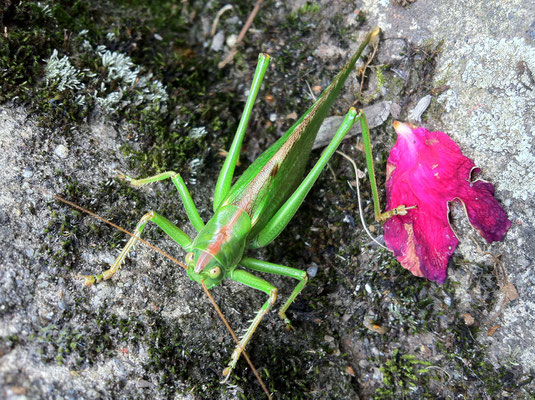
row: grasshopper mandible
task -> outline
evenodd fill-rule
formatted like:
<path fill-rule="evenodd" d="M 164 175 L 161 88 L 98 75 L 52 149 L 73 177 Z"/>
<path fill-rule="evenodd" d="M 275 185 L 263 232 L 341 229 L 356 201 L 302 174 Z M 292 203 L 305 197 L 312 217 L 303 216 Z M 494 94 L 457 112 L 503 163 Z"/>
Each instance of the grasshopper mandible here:
<path fill-rule="evenodd" d="M 169 179 L 175 184 L 189 220 L 198 234 L 193 239 L 170 221 L 155 211 L 151 211 L 144 215 L 138 223 L 132 236 L 110 268 L 101 274 L 85 276 L 87 286 L 112 277 L 129 253 L 148 222 L 156 224 L 181 247 L 187 251 L 185 261 L 188 277 L 209 289 L 219 284 L 225 279 L 230 279 L 266 293 L 269 297 L 258 312 L 234 351 L 223 374 L 227 379 L 263 317 L 269 312 L 277 297 L 278 289 L 270 283 L 246 270 L 282 275 L 299 280 L 298 284 L 279 311 L 280 318 L 289 326 L 290 322 L 286 315 L 286 311 L 304 287 L 308 279 L 306 271 L 245 256 L 245 249 L 265 247 L 276 238 L 290 221 L 342 140 L 355 122 L 359 120 L 369 144 L 368 128 L 365 116 L 354 108 L 350 109 L 334 137 L 310 172 L 303 178 L 306 166 L 314 140 L 323 121 L 360 56 L 370 41 L 378 39 L 380 28 L 374 28 L 367 35 L 360 47 L 321 95 L 302 117 L 279 139 L 253 162 L 232 186 L 233 176 L 252 109 L 270 60 L 268 54 L 260 54 L 252 84 L 238 128 L 216 184 L 213 203 L 214 216 L 205 224 L 201 219 L 190 194 L 180 174 L 170 171 L 142 179 L 135 179 L 122 175 L 131 185 L 138 186 Z M 366 156 L 371 160 L 369 148 Z"/>

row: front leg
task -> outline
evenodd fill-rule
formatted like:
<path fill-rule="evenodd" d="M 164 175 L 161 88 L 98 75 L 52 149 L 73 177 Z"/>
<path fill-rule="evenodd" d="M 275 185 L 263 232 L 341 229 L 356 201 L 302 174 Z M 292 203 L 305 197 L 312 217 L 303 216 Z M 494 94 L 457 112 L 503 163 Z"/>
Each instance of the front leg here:
<path fill-rule="evenodd" d="M 140 187 L 150 183 L 157 182 L 162 180 L 169 179 L 174 183 L 179 193 L 179 195 L 184 205 L 188 218 L 197 232 L 199 232 L 204 227 L 204 223 L 201 219 L 185 183 L 180 174 L 173 171 L 167 171 L 150 177 L 139 179 L 134 179 L 120 172 L 118 177 L 125 180 L 135 187 Z"/>
<path fill-rule="evenodd" d="M 287 329 L 291 328 L 290 320 L 286 317 L 286 312 L 291 304 L 303 289 L 308 280 L 308 276 L 306 272 L 298 269 L 277 264 L 271 263 L 265 261 L 247 257 L 240 260 L 240 265 L 256 271 L 280 275 L 290 277 L 299 280 L 299 282 L 289 297 L 279 311 L 279 317 L 286 323 Z"/>
<path fill-rule="evenodd" d="M 269 298 L 258 312 L 245 333 L 240 340 L 240 344 L 236 346 L 235 350 L 232 354 L 231 360 L 223 372 L 224 379 L 223 382 L 227 381 L 232 371 L 235 367 L 239 358 L 260 322 L 269 311 L 275 302 L 278 294 L 278 289 L 270 283 L 243 270 L 236 269 L 229 274 L 230 279 L 236 281 L 253 288 L 264 292 L 268 294 Z"/>
<path fill-rule="evenodd" d="M 144 215 L 138 223 L 133 233 L 135 236 L 131 237 L 117 258 L 109 269 L 100 274 L 94 275 L 86 275 L 82 276 L 85 280 L 85 285 L 89 286 L 111 278 L 116 273 L 120 266 L 125 260 L 131 249 L 133 248 L 142 232 L 148 222 L 153 222 L 172 238 L 178 245 L 187 250 L 190 248 L 192 241 L 187 234 L 177 227 L 170 221 L 154 211 L 150 211 Z"/>

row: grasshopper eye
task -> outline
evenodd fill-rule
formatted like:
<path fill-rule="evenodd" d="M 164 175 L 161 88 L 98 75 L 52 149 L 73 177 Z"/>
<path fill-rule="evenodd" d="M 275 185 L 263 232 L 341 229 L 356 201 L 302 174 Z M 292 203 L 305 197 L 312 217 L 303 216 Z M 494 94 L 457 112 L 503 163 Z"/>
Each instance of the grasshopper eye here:
<path fill-rule="evenodd" d="M 186 265 L 191 265 L 194 261 L 194 253 L 192 252 L 190 252 L 186 254 L 185 259 Z"/>
<path fill-rule="evenodd" d="M 210 269 L 209 273 L 209 277 L 213 279 L 217 278 L 221 274 L 221 270 L 220 267 L 217 266 Z"/>

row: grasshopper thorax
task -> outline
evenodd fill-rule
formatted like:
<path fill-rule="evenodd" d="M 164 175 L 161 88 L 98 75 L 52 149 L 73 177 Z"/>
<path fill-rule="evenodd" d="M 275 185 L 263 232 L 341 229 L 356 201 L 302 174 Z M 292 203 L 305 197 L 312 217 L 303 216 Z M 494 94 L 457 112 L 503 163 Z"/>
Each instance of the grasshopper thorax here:
<path fill-rule="evenodd" d="M 192 250 L 186 257 L 188 275 L 193 280 L 199 282 L 203 280 L 208 288 L 216 285 L 228 274 L 234 269 L 243 256 L 247 237 L 251 229 L 251 221 L 249 215 L 242 209 L 233 205 L 221 206 L 193 241 Z"/>

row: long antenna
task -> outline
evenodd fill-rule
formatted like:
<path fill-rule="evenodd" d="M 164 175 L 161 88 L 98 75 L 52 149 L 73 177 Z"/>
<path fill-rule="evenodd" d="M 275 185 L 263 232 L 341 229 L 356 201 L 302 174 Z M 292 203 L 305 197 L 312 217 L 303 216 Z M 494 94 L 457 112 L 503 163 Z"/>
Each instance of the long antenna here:
<path fill-rule="evenodd" d="M 51 195 L 58 201 L 68 205 L 93 217 L 132 237 L 138 239 L 139 241 L 185 269 L 187 269 L 186 265 L 174 257 L 147 241 L 116 224 L 83 207 L 78 205 L 55 194 Z M 242 347 L 239 340 L 228 322 L 204 283 L 202 280 L 201 284 L 210 301 L 229 332 L 237 344 L 241 349 L 243 355 L 247 361 L 268 399 L 271 400 L 272 398 L 264 383 L 253 364 L 248 355 Z"/>
<path fill-rule="evenodd" d="M 52 196 L 57 200 L 94 217 L 120 231 L 128 235 L 137 239 L 141 242 L 170 260 L 179 265 L 185 269 L 187 269 L 186 265 L 174 257 L 145 240 L 114 223 L 76 204 L 57 195 L 53 194 Z"/>

